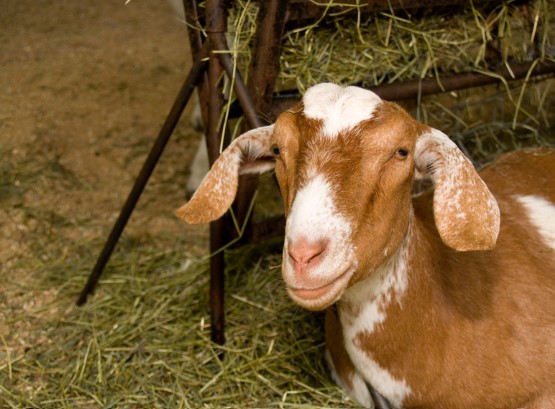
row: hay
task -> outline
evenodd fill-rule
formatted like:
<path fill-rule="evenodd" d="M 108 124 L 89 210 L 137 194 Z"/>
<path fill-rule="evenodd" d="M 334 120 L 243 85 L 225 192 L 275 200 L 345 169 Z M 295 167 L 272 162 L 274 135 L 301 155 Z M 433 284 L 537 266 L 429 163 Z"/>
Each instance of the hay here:
<path fill-rule="evenodd" d="M 44 260 L 28 257 L 17 268 L 42 271 L 43 280 L 32 283 L 34 291 L 58 288 L 51 304 L 30 312 L 34 316 L 42 316 L 35 329 L 40 334 L 26 351 L 3 354 L 8 359 L 0 361 L 0 406 L 8 408 L 142 407 L 149 408 L 220 408 L 355 407 L 328 377 L 323 361 L 322 317 L 294 306 L 283 289 L 278 266 L 280 241 L 269 243 L 261 248 L 247 247 L 227 253 L 227 342 L 225 346 L 214 345 L 209 339 L 208 290 L 208 260 L 189 257 L 178 246 L 172 251 L 155 250 L 146 244 L 123 240 L 101 281 L 97 293 L 82 309 L 72 305 L 96 256 L 87 250 L 93 243 L 75 245 L 58 243 L 58 250 Z M 60 259 L 61 249 L 66 245 L 72 246 L 67 256 Z M 7 319 L 7 326 L 14 325 L 18 315 Z"/>
<path fill-rule="evenodd" d="M 74 305 L 106 237 L 98 228 L 100 222 L 80 213 L 62 214 L 27 197 L 38 195 L 43 187 L 71 194 L 86 187 L 78 177 L 61 168 L 56 156 L 46 151 L 16 158 L 9 152 L 2 151 L 7 159 L 0 164 L 0 189 L 7 216 L 16 215 L 22 227 L 32 228 L 32 233 L 25 235 L 24 251 L 1 266 L 3 278 L 10 277 L 9 295 L 3 295 L 5 281 L 0 284 L 0 300 L 3 306 L 0 317 L 0 408 L 86 408 L 99 407 L 136 408 L 355 407 L 328 377 L 323 360 L 322 316 L 299 309 L 286 295 L 278 268 L 282 243 L 278 240 L 259 247 L 247 247 L 227 252 L 226 292 L 227 344 L 222 347 L 209 341 L 208 260 L 188 254 L 189 238 L 178 239 L 173 245 L 160 246 L 159 237 L 125 235 L 120 241 L 95 294 L 83 308 Z M 174 180 L 164 180 L 173 186 Z"/>
<path fill-rule="evenodd" d="M 323 16 L 318 22 L 286 32 L 282 43 L 281 68 L 278 80 L 278 88 L 284 89 L 293 85 L 302 92 L 312 85 L 322 82 L 333 82 L 343 84 L 358 84 L 365 87 L 418 78 L 428 78 L 442 74 L 477 70 L 488 72 L 492 63 L 512 63 L 529 61 L 534 58 L 555 59 L 555 34 L 549 31 L 550 22 L 555 21 L 555 5 L 549 0 L 532 0 L 529 5 L 517 6 L 508 0 L 493 7 L 489 4 L 476 5 L 469 0 L 467 6 L 459 9 L 454 14 L 452 8 L 437 8 L 420 11 L 415 16 L 401 12 L 382 12 L 367 16 L 360 14 L 364 3 L 350 5 L 339 2 L 312 2 L 322 8 Z M 242 72 L 247 73 L 250 49 L 255 33 L 258 4 L 250 1 L 238 1 L 230 16 L 230 36 L 233 40 L 230 47 Z M 352 13 L 343 12 L 351 7 Z"/>
<path fill-rule="evenodd" d="M 534 0 L 525 5 L 516 5 L 509 1 L 494 5 L 488 4 L 477 5 L 470 1 L 454 13 L 451 8 L 418 11 L 414 16 L 403 12 L 383 12 L 364 17 L 360 11 L 364 4 L 346 4 L 330 1 L 312 2 L 322 8 L 323 16 L 317 23 L 287 31 L 282 44 L 281 65 L 277 89 L 297 88 L 302 94 L 308 87 L 321 82 L 369 86 L 470 71 L 493 75 L 494 65 L 555 59 L 555 33 L 548 28 L 555 19 L 555 3 L 548 0 Z M 451 93 L 446 97 L 432 96 L 418 99 L 413 112 L 418 118 L 448 132 L 452 138 L 465 145 L 474 158 L 485 163 L 500 153 L 535 142 L 545 145 L 553 144 L 553 125 L 555 115 L 550 107 L 553 102 L 553 80 L 545 81 L 542 86 L 528 80 L 512 83 L 502 82 L 502 86 L 493 86 Z M 258 3 L 240 0 L 230 14 L 231 52 L 239 69 L 247 78 L 251 47 L 254 37 Z M 473 105 L 482 106 L 481 115 L 477 116 Z M 344 13 L 345 8 L 351 8 L 352 13 Z M 477 100 L 476 95 L 484 95 L 483 100 Z M 485 103 L 490 111 L 484 112 Z"/>
<path fill-rule="evenodd" d="M 555 117 L 552 109 L 555 80 L 542 81 L 536 80 L 527 83 L 518 81 L 510 83 L 507 88 L 496 86 L 475 88 L 426 98 L 418 108 L 417 115 L 422 121 L 447 132 L 451 138 L 465 148 L 473 159 L 482 164 L 489 162 L 502 153 L 517 149 L 533 146 L 555 146 L 555 131 L 553 127 Z"/>

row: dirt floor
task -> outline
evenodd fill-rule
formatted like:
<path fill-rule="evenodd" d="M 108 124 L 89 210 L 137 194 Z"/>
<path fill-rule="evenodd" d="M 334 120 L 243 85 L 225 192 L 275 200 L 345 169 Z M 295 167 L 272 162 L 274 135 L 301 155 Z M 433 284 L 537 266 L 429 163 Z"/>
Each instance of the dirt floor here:
<path fill-rule="evenodd" d="M 35 322 L 32 316 L 21 319 L 17 325 L 4 325 L 9 311 L 36 311 L 56 297 L 56 288 L 36 290 L 29 283 L 45 274 L 45 270 L 24 268 L 36 258 L 45 260 L 55 254 L 62 258 L 72 248 L 70 243 L 90 243 L 89 252 L 96 255 L 109 231 L 156 136 L 191 63 L 185 28 L 166 0 L 135 0 L 126 5 L 124 1 L 5 0 L 0 15 L 0 258 L 0 333 L 4 349 L 15 355 L 33 341 L 25 336 Z M 183 201 L 188 172 L 187 166 L 197 146 L 199 135 L 190 128 L 186 112 L 151 180 L 125 232 L 127 240 L 149 241 L 158 247 L 172 246 L 176 238 L 185 239 L 188 253 L 203 253 L 206 248 L 207 231 L 205 226 L 189 227 L 176 219 L 173 212 Z"/>

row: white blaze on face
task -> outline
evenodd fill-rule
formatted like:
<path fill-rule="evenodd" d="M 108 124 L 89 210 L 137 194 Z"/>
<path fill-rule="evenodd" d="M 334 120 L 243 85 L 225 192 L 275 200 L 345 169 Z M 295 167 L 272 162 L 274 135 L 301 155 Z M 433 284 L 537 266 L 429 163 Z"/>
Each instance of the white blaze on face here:
<path fill-rule="evenodd" d="M 293 245 L 300 240 L 305 240 L 309 242 L 328 241 L 323 261 L 309 272 L 309 280 L 314 288 L 324 286 L 342 277 L 326 297 L 337 298 L 356 267 L 354 247 L 351 243 L 351 223 L 339 213 L 334 203 L 332 189 L 328 181 L 321 175 L 318 174 L 299 190 L 293 202 L 286 226 L 286 236 L 283 255 L 287 255 L 288 246 Z M 283 275 L 286 283 L 293 288 L 305 288 L 307 279 L 296 276 L 290 260 L 286 256 L 284 264 Z M 294 300 L 303 305 L 300 301 L 293 296 Z"/>
<path fill-rule="evenodd" d="M 343 233 L 341 235 L 350 234 L 350 230 L 349 222 L 339 214 L 334 203 L 332 190 L 328 181 L 322 175 L 318 174 L 303 187 L 299 191 L 294 200 L 288 220 L 288 240 L 295 241 L 302 237 L 307 238 L 313 241 L 330 238 L 331 234 Z"/>
<path fill-rule="evenodd" d="M 306 117 L 323 121 L 323 127 L 322 131 L 324 136 L 331 138 L 335 137 L 340 131 L 345 131 L 351 129 L 364 120 L 370 119 L 377 106 L 381 103 L 381 99 L 373 92 L 357 87 L 342 87 L 338 85 L 329 83 L 324 83 L 312 87 L 308 89 L 303 99 L 304 109 L 304 113 Z"/>
<path fill-rule="evenodd" d="M 546 245 L 555 251 L 555 204 L 554 204 L 539 196 L 528 195 L 526 196 L 519 196 L 515 199 L 526 209 L 528 217 L 535 228 L 542 238 Z"/>

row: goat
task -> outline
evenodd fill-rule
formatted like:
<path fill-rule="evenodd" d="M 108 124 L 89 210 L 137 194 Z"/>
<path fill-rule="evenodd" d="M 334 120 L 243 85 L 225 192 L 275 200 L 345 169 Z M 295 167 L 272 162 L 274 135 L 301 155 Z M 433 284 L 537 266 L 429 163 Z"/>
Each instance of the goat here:
<path fill-rule="evenodd" d="M 555 150 L 546 148 L 508 153 L 478 174 L 456 145 L 443 133 L 417 121 L 397 105 L 380 99 L 375 93 L 356 87 L 320 84 L 308 89 L 299 105 L 281 114 L 273 125 L 252 130 L 235 139 L 214 164 L 192 199 L 175 213 L 188 223 L 204 223 L 221 217 L 237 195 L 238 174 L 275 171 L 284 203 L 286 219 L 282 272 L 288 293 L 295 303 L 310 310 L 325 310 L 326 358 L 334 380 L 366 407 L 374 406 L 366 384 L 370 384 L 396 408 L 555 409 Z M 435 189 L 413 197 L 412 188 L 415 175 L 431 178 Z"/>

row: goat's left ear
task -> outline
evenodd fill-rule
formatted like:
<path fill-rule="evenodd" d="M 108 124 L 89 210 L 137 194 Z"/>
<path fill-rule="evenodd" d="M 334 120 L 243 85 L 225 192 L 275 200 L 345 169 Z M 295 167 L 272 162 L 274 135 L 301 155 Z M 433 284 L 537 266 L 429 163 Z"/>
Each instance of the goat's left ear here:
<path fill-rule="evenodd" d="M 232 204 L 237 192 L 239 175 L 250 173 L 264 173 L 275 168 L 275 155 L 271 150 L 270 142 L 273 131 L 273 125 L 253 129 L 236 138 L 222 153 L 215 162 L 188 203 L 184 205 L 176 211 L 176 215 L 183 220 L 190 224 L 206 223 L 220 218 Z"/>
<path fill-rule="evenodd" d="M 493 195 L 475 170 L 471 163 L 451 140 L 443 133 L 434 129 L 429 129 L 418 138 L 415 151 L 415 166 L 420 173 L 431 178 L 435 186 L 433 205 L 435 223 L 443 242 L 450 247 L 458 251 L 487 250 L 494 248 L 498 236 L 500 224 L 500 216 L 498 204 Z"/>

